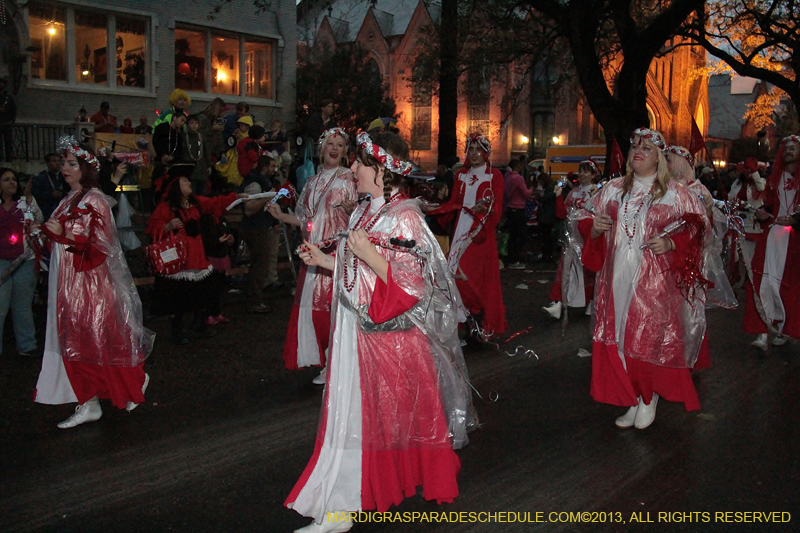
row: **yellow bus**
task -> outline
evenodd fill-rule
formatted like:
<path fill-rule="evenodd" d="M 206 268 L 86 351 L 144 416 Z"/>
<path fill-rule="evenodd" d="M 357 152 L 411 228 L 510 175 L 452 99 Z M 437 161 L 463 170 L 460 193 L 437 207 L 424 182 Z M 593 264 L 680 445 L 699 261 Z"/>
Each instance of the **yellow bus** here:
<path fill-rule="evenodd" d="M 571 173 L 577 173 L 580 162 L 589 159 L 595 162 L 602 173 L 604 169 L 606 150 L 606 146 L 598 144 L 596 145 L 555 145 L 548 148 L 546 158 L 544 163 L 545 171 L 551 174 L 554 179 L 559 179 L 564 177 Z"/>

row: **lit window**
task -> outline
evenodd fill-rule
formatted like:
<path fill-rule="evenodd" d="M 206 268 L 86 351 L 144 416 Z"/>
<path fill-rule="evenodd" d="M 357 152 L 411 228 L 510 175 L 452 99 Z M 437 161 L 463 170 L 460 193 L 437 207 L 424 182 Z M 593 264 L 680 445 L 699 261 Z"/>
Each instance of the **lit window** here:
<path fill-rule="evenodd" d="M 242 96 L 269 99 L 274 98 L 274 42 L 262 40 L 248 36 L 226 34 L 180 26 L 175 29 L 175 87 L 189 91 L 206 92 L 223 95 Z"/>
<path fill-rule="evenodd" d="M 211 51 L 212 57 L 211 61 L 212 89 L 212 93 L 231 95 L 239 95 L 239 38 L 212 35 L 211 44 L 212 42 Z"/>
<path fill-rule="evenodd" d="M 248 42 L 245 43 L 245 95 L 255 97 L 265 98 L 269 99 L 273 98 L 273 81 L 272 77 L 273 49 L 270 43 Z"/>
<path fill-rule="evenodd" d="M 116 16 L 116 66 L 117 72 L 116 85 L 131 87 L 146 87 L 146 19 Z"/>
<path fill-rule="evenodd" d="M 66 62 L 65 13 L 63 8 L 32 4 L 29 7 L 29 31 L 32 52 L 31 61 L 31 77 L 35 79 L 67 81 Z"/>
<path fill-rule="evenodd" d="M 107 84 L 109 73 L 109 58 L 107 46 L 108 42 L 108 23 L 105 15 L 97 13 L 76 10 L 74 15 L 76 29 L 75 36 L 75 47 L 76 69 L 75 79 L 80 83 Z"/>
<path fill-rule="evenodd" d="M 206 32 L 175 28 L 175 87 L 180 89 L 205 92 L 205 82 Z"/>

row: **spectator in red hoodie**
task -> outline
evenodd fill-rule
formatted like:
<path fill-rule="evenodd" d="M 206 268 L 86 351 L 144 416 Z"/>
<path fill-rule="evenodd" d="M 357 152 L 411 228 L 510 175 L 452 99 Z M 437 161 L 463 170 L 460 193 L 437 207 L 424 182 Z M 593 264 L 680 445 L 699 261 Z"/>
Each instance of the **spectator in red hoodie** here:
<path fill-rule="evenodd" d="M 255 125 L 249 128 L 248 135 L 237 143 L 237 165 L 239 173 L 242 177 L 246 177 L 251 173 L 258 163 L 258 159 L 260 154 L 260 144 L 265 141 L 266 131 L 261 125 Z"/>

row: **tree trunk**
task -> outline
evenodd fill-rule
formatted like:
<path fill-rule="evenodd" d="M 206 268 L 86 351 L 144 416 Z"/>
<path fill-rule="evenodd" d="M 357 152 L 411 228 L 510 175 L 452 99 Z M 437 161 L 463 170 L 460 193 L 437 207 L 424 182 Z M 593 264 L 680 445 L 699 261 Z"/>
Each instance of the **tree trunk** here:
<path fill-rule="evenodd" d="M 442 0 L 440 28 L 439 109 L 438 156 L 438 164 L 447 164 L 452 157 L 457 156 L 457 148 L 456 129 L 458 109 L 458 0 Z"/>

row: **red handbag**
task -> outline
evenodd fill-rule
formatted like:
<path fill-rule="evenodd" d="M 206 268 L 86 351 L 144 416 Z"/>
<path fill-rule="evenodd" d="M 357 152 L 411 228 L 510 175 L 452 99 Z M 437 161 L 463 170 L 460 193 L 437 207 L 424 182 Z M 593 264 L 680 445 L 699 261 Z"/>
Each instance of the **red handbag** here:
<path fill-rule="evenodd" d="M 179 233 L 169 232 L 165 237 L 162 230 L 159 234 L 158 239 L 150 245 L 144 247 L 145 255 L 152 273 L 164 276 L 175 274 L 186 268 L 187 261 L 186 244 L 184 238 L 185 234 L 182 229 Z"/>

